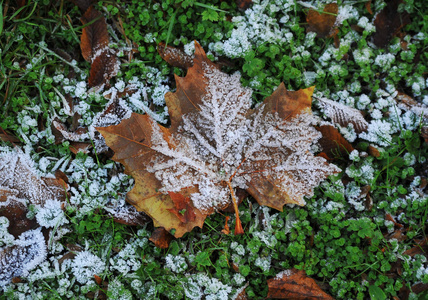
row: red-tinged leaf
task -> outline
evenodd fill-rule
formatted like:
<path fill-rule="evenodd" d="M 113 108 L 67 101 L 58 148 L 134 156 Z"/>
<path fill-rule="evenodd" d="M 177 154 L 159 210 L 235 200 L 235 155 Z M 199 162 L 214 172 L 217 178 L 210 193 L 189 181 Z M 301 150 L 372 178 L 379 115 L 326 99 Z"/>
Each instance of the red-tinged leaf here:
<path fill-rule="evenodd" d="M 157 248 L 165 249 L 169 248 L 170 241 L 171 242 L 174 238 L 174 236 L 167 231 L 162 227 L 157 227 L 153 232 L 149 240 L 153 242 Z"/>
<path fill-rule="evenodd" d="M 268 288 L 268 293 L 267 298 L 277 299 L 314 300 L 335 300 L 331 296 L 324 292 L 317 284 L 314 280 L 307 276 L 304 270 L 290 269 L 277 274 L 277 277 L 267 280 Z"/>
<path fill-rule="evenodd" d="M 169 208 L 168 210 L 173 213 L 178 217 L 181 222 L 186 223 L 195 221 L 196 217 L 195 209 L 192 204 L 190 197 L 186 197 L 179 193 L 169 192 L 168 193 L 169 195 L 174 204 L 174 208 Z"/>
<path fill-rule="evenodd" d="M 100 285 L 102 284 L 102 278 L 97 275 L 94 274 L 94 279 L 97 284 Z"/>
<path fill-rule="evenodd" d="M 161 42 L 158 46 L 158 52 L 161 57 L 172 66 L 181 68 L 186 69 L 190 68 L 193 64 L 193 56 L 190 56 L 186 54 L 183 50 L 167 45 L 165 48 L 165 43 Z"/>
<path fill-rule="evenodd" d="M 410 16 L 406 11 L 398 12 L 399 4 L 403 2 L 402 0 L 392 0 L 388 1 L 386 7 L 375 17 L 374 24 L 376 28 L 376 31 L 373 35 L 373 43 L 378 47 L 383 48 L 387 46 L 394 35 L 395 35 L 399 32 L 401 28 L 410 23 Z"/>
<path fill-rule="evenodd" d="M 86 61 L 91 62 L 100 54 L 96 52 L 101 52 L 105 50 L 108 46 L 109 40 L 109 36 L 106 21 L 101 12 L 97 10 L 92 6 L 90 6 L 82 17 L 81 22 L 85 25 L 91 22 L 91 23 L 83 28 L 81 39 L 81 47 L 82 55 Z"/>
<path fill-rule="evenodd" d="M 309 10 L 307 15 L 306 20 L 308 24 L 306 28 L 307 32 L 316 32 L 318 38 L 332 37 L 338 33 L 338 28 L 335 27 L 336 17 L 338 10 L 338 5 L 335 3 L 329 3 L 324 8 L 324 13 L 319 13 L 318 11 L 311 9 Z"/>
<path fill-rule="evenodd" d="M 333 159 L 338 156 L 345 157 L 349 155 L 354 149 L 350 143 L 346 140 L 334 126 L 328 125 L 324 125 L 316 128 L 322 133 L 322 138 L 318 141 L 322 149 L 323 153 L 327 156 L 329 160 Z"/>

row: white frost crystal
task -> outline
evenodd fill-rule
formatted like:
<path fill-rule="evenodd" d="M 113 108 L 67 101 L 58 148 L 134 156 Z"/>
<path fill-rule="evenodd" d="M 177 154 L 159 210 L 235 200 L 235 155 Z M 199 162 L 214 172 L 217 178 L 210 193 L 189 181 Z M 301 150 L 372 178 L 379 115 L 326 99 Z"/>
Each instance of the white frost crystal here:
<path fill-rule="evenodd" d="M 11 282 L 9 281 L 14 277 L 23 276 L 27 276 L 30 270 L 32 270 L 45 260 L 47 255 L 45 241 L 40 228 L 31 230 L 25 232 L 20 235 L 19 239 L 15 241 L 13 246 L 3 248 L 0 252 L 0 289 Z"/>
<path fill-rule="evenodd" d="M 94 278 L 94 274 L 99 276 L 105 269 L 105 264 L 99 257 L 94 255 L 88 251 L 83 251 L 79 253 L 73 260 L 72 265 L 72 271 L 78 282 L 83 284 L 87 283 L 90 279 Z"/>
<path fill-rule="evenodd" d="M 202 211 L 223 207 L 231 200 L 230 189 L 240 188 L 247 189 L 250 182 L 258 181 L 262 178 L 270 178 L 282 192 L 290 196 L 293 202 L 304 205 L 303 195 L 311 194 L 313 188 L 327 175 L 339 170 L 335 166 L 326 164 L 322 158 L 314 157 L 309 151 L 312 144 L 320 137 L 320 133 L 311 126 L 315 120 L 311 113 L 302 113 L 294 118 L 285 120 L 279 117 L 277 113 L 265 112 L 262 106 L 252 111 L 251 89 L 241 87 L 239 74 L 229 75 L 204 65 L 204 77 L 206 81 L 206 92 L 198 111 L 182 115 L 182 125 L 172 139 L 175 146 L 171 146 L 171 141 L 167 142 L 157 124 L 152 122 L 153 131 L 151 148 L 159 153 L 148 168 L 163 184 L 162 192 L 178 192 L 185 187 L 198 186 L 199 191 L 190 195 L 195 207 Z M 225 185 L 230 181 L 230 186 Z"/>

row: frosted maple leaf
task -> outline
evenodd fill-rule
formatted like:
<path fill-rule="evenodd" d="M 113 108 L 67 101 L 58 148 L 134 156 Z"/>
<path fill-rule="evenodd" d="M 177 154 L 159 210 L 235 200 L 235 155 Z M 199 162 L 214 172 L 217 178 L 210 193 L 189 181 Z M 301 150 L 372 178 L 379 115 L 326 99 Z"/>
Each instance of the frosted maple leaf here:
<path fill-rule="evenodd" d="M 171 128 L 166 128 L 156 123 L 150 116 L 134 114 L 116 126 L 97 128 L 105 138 L 107 143 L 115 152 L 113 159 L 124 164 L 127 172 L 135 178 L 137 186 L 126 196 L 129 202 L 152 217 L 156 226 L 164 226 L 167 230 L 176 229 L 175 235 L 180 236 L 195 226 L 201 226 L 206 216 L 233 203 L 236 214 L 237 208 L 235 192 L 236 188 L 245 189 L 261 204 L 281 210 L 284 204 L 305 205 L 304 196 L 312 196 L 314 187 L 329 175 L 339 171 L 337 167 L 326 162 L 324 158 L 314 156 L 310 151 L 311 147 L 322 135 L 311 126 L 315 121 L 310 109 L 313 88 L 291 92 L 286 90 L 283 84 L 260 105 L 252 110 L 251 89 L 240 86 L 240 75 L 226 75 L 207 59 L 201 47 L 196 45 L 194 66 L 189 69 L 185 78 L 176 77 L 177 89 L 176 93 L 167 93 L 165 97 L 171 119 Z M 235 232 L 243 232 L 237 215 L 237 226 Z M 184 197 L 170 196 L 180 192 Z M 180 216 L 185 211 L 186 217 Z"/>

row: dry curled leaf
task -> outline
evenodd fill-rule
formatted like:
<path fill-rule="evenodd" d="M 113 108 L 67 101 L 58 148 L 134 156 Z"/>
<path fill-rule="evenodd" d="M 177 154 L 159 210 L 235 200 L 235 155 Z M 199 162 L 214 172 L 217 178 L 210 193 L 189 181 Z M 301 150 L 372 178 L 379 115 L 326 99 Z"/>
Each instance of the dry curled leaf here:
<path fill-rule="evenodd" d="M 330 100 L 326 98 L 318 98 L 318 104 L 323 111 L 326 116 L 332 119 L 333 122 L 338 124 L 343 127 L 346 127 L 350 124 L 352 124 L 356 133 L 360 133 L 368 129 L 368 123 L 365 119 L 360 111 L 354 108 L 349 107 L 343 104 Z"/>
<path fill-rule="evenodd" d="M 340 171 L 336 166 L 328 164 L 323 158 L 314 156 L 310 151 L 311 145 L 321 137 L 312 125 L 315 121 L 310 109 L 313 87 L 297 91 L 287 91 L 283 83 L 260 105 L 252 109 L 251 90 L 241 86 L 239 75 L 228 75 L 220 71 L 207 57 L 201 46 L 196 44 L 194 63 L 184 78 L 176 76 L 177 89 L 175 93 L 167 93 L 165 97 L 171 121 L 170 129 L 159 125 L 150 116 L 134 114 L 117 125 L 97 129 L 104 137 L 108 146 L 115 152 L 113 159 L 124 165 L 126 173 L 132 175 L 136 182 L 135 187 L 127 195 L 127 200 L 137 208 L 152 217 L 155 226 L 160 226 L 169 231 L 174 229 L 177 238 L 197 226 L 202 227 L 206 216 L 233 203 L 236 215 L 235 233 L 244 233 L 240 223 L 235 189 L 246 189 L 261 204 L 281 210 L 285 204 L 305 205 L 303 197 L 312 195 L 314 187 L 329 175 Z M 194 221 L 183 221 L 174 211 L 178 206 L 167 192 L 179 193 L 191 199 L 187 204 L 195 214 Z"/>
<path fill-rule="evenodd" d="M 338 29 L 335 25 L 338 11 L 338 5 L 335 3 L 329 3 L 324 8 L 323 13 L 319 13 L 318 11 L 311 9 L 310 8 L 306 17 L 307 24 L 307 32 L 313 32 L 317 33 L 317 37 L 321 38 L 328 37 L 332 37 L 338 33 Z"/>
<path fill-rule="evenodd" d="M 280 272 L 275 278 L 267 280 L 268 288 L 269 288 L 267 298 L 277 299 L 316 300 L 331 300 L 335 299 L 323 291 L 314 280 L 307 276 L 304 270 L 291 269 Z"/>

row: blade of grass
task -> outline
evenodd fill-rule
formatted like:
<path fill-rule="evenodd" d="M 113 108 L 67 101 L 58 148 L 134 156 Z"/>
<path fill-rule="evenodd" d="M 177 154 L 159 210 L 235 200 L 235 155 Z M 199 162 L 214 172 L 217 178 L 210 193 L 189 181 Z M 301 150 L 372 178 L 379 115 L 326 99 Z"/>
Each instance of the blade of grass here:
<path fill-rule="evenodd" d="M 214 6 L 209 5 L 197 2 L 194 2 L 195 7 L 196 6 L 203 7 L 209 9 L 215 10 L 216 11 L 223 12 L 227 13 L 227 11 L 220 9 Z"/>
<path fill-rule="evenodd" d="M 170 22 L 168 29 L 166 40 L 165 47 L 167 47 L 169 40 L 170 37 L 172 32 L 173 27 L 175 23 L 175 19 L 177 11 L 175 11 L 171 17 L 172 18 L 168 21 Z"/>

